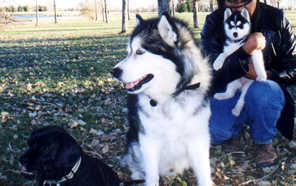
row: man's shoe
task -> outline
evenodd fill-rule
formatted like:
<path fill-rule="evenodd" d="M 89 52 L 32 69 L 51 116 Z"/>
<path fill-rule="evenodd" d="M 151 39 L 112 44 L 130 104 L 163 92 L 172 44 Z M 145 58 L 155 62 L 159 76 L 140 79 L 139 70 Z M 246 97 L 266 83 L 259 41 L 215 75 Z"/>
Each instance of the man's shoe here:
<path fill-rule="evenodd" d="M 257 144 L 256 147 L 257 148 L 256 151 L 257 155 L 256 160 L 256 166 L 260 168 L 268 167 L 272 166 L 276 164 L 276 161 L 278 157 L 274 148 L 272 144 L 273 143 L 268 143 L 270 144 Z"/>
<path fill-rule="evenodd" d="M 222 144 L 222 151 L 229 153 L 242 153 L 244 152 L 240 143 L 240 136 L 235 136 L 237 137 L 234 137 L 226 141 Z"/>

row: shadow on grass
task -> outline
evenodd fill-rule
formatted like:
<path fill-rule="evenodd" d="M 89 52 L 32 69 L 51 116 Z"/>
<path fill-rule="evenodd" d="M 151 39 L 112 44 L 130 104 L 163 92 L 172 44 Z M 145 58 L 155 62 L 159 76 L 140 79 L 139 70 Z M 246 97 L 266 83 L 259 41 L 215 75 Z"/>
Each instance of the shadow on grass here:
<path fill-rule="evenodd" d="M 88 133 L 92 129 L 103 131 L 103 133 L 112 136 L 120 135 L 125 121 L 125 113 L 123 108 L 125 105 L 125 94 L 121 86 L 112 79 L 109 73 L 112 67 L 126 55 L 126 45 L 127 37 L 123 35 L 116 35 L 104 37 L 86 37 L 42 40 L 15 41 L 3 43 L 0 52 L 0 153 L 0 185 L 10 186 L 23 185 L 31 185 L 20 174 L 18 166 L 18 160 L 21 154 L 26 148 L 26 140 L 34 128 L 55 124 L 64 126 L 72 134 L 79 140 L 80 144 L 92 144 L 93 139 L 101 141 L 96 147 L 96 153 L 102 154 L 101 151 L 105 144 L 108 144 L 109 151 L 102 155 L 110 163 L 114 165 L 116 164 L 114 156 L 122 150 L 118 145 L 124 142 L 124 138 L 117 137 L 111 138 L 102 138 Z M 71 129 L 72 123 L 84 121 L 85 126 L 82 125 Z M 122 128 L 115 133 L 114 130 Z"/>
<path fill-rule="evenodd" d="M 67 76 L 76 76 L 79 78 L 90 75 L 91 71 L 92 71 L 98 75 L 106 74 L 113 65 L 124 57 L 127 37 L 126 36 L 116 35 L 117 36 L 99 37 L 88 37 L 59 39 L 39 40 L 30 40 L 25 42 L 19 41 L 15 41 L 12 43 L 6 42 L 7 46 L 1 47 L 0 54 L 0 70 L 4 73 L 3 71 L 14 73 L 20 73 L 24 76 L 32 80 L 36 79 L 49 78 L 58 79 Z M 13 72 L 13 69 L 17 69 L 17 72 Z"/>

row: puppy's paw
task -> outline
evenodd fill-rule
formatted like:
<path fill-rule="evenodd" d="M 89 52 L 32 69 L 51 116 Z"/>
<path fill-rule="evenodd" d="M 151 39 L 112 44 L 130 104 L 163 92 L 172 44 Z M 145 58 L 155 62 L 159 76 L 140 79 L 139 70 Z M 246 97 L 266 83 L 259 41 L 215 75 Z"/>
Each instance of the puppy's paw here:
<path fill-rule="evenodd" d="M 228 96 L 224 93 L 216 93 L 214 96 L 215 99 L 219 100 L 223 100 L 228 98 Z"/>
<path fill-rule="evenodd" d="M 239 116 L 243 108 L 244 104 L 243 102 L 238 102 L 234 108 L 232 110 L 232 114 L 237 117 Z"/>
<path fill-rule="evenodd" d="M 216 71 L 222 68 L 224 61 L 224 57 L 220 55 L 215 61 L 213 64 L 214 71 L 215 69 Z"/>
<path fill-rule="evenodd" d="M 232 110 L 232 114 L 237 117 L 240 115 L 241 109 L 235 108 L 233 109 Z"/>

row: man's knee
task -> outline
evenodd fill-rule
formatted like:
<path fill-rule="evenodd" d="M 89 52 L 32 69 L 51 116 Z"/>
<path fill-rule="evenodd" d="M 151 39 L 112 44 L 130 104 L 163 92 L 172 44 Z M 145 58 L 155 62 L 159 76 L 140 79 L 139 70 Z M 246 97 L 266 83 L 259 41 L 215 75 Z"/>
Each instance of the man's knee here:
<path fill-rule="evenodd" d="M 257 108 L 260 109 L 265 107 L 266 105 L 271 106 L 278 107 L 276 108 L 282 109 L 284 105 L 285 101 L 284 94 L 281 88 L 276 82 L 269 80 L 263 82 L 259 81 L 254 81 L 251 86 L 250 86 L 246 96 L 246 104 L 250 103 L 256 107 L 253 108 Z"/>

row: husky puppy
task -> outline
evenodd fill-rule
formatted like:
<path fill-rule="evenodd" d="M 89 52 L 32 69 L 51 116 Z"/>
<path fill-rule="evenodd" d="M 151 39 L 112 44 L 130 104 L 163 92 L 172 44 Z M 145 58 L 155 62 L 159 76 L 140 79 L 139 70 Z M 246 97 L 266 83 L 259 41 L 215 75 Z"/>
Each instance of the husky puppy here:
<path fill-rule="evenodd" d="M 123 165 L 128 166 L 131 171 L 133 179 L 139 179 L 144 178 L 146 186 L 152 186 L 159 185 L 159 176 L 167 176 L 181 174 L 185 169 L 192 168 L 200 186 L 208 186 L 212 185 L 209 157 L 210 138 L 208 126 L 209 124 L 210 110 L 208 98 L 208 91 L 211 79 L 210 68 L 207 61 L 202 58 L 200 51 L 195 44 L 193 37 L 186 24 L 179 20 L 168 16 L 166 13 L 157 18 L 143 20 L 138 14 L 136 18 L 137 25 L 132 34 L 128 43 L 128 53 L 127 57 L 117 64 L 113 69 L 111 73 L 119 80 L 125 83 L 129 94 L 128 99 L 128 117 L 130 126 L 127 136 L 127 151 L 122 161 Z"/>
<path fill-rule="evenodd" d="M 224 46 L 223 51 L 217 58 L 213 64 L 214 70 L 218 70 L 222 67 L 224 62 L 226 58 L 241 47 L 244 43 L 246 39 L 250 32 L 251 25 L 250 21 L 250 17 L 247 10 L 244 7 L 241 12 L 234 12 L 232 13 L 230 9 L 226 8 L 224 15 L 224 28 L 227 38 Z M 222 93 L 217 93 L 213 96 L 218 100 L 227 99 L 233 97 L 238 89 L 241 89 L 241 95 L 236 105 L 232 111 L 233 115 L 239 116 L 242 109 L 244 105 L 244 100 L 246 93 L 248 89 L 252 84 L 253 80 L 242 77 L 242 78 L 230 82 L 227 86 L 226 92 Z M 257 74 L 257 81 L 266 81 L 267 77 L 264 65 L 263 55 L 261 50 L 256 50 L 251 57 L 252 62 L 253 60 L 254 67 Z"/>

